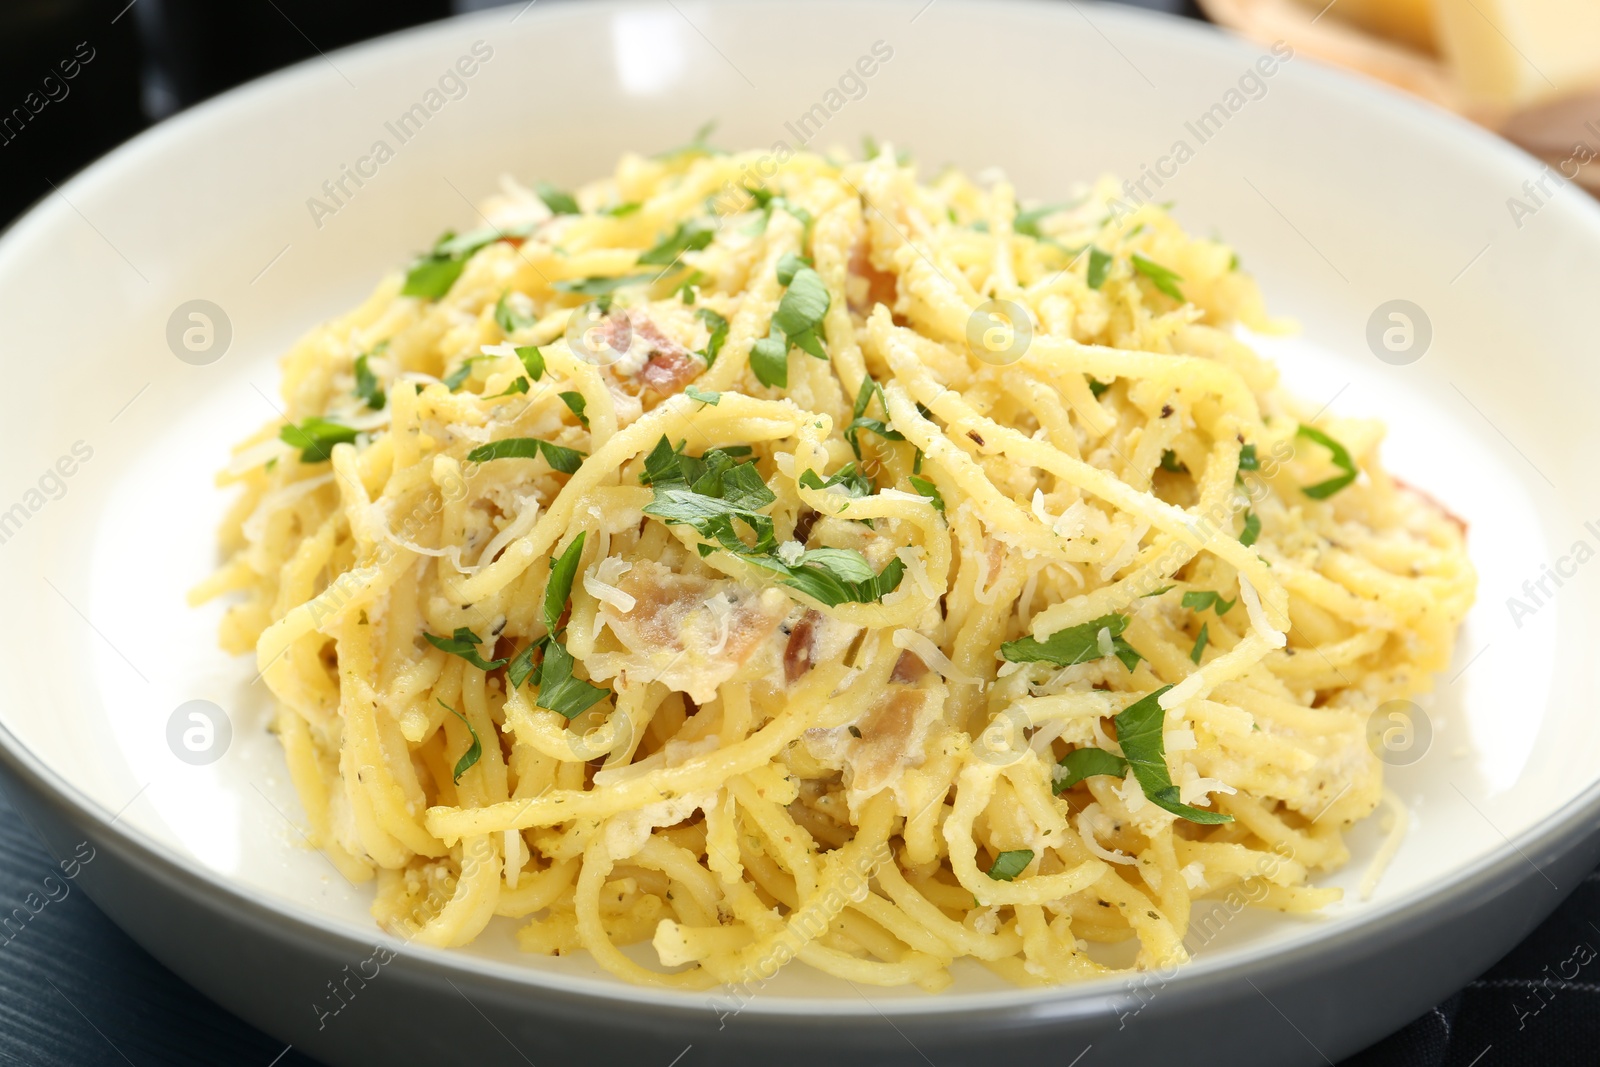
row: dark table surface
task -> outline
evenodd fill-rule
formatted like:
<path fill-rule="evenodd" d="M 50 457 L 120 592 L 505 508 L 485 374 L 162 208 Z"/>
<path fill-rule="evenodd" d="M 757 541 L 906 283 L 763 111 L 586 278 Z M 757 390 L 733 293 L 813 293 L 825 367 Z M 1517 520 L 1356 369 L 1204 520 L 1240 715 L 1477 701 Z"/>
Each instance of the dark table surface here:
<path fill-rule="evenodd" d="M 446 13 L 447 0 L 149 0 L 122 0 L 0 0 L 0 92 L 15 78 L 32 79 L 29 54 L 52 55 L 83 37 L 92 37 L 106 58 L 78 84 L 77 126 L 58 123 L 52 140 L 36 138 L 0 156 L 0 222 L 143 125 L 239 80 L 305 54 L 304 30 L 326 48 Z M 0 932 L 0 1065 L 258 1065 L 262 1067 L 308 1067 L 316 1062 L 225 1012 L 159 964 L 110 922 L 71 882 L 51 881 L 68 889 L 10 938 Z M 1494 1067 L 1529 1064 L 1556 1067 L 1600 1064 L 1600 966 L 1593 963 L 1600 940 L 1600 877 L 1599 871 L 1579 885 L 1557 913 L 1489 972 L 1388 1040 L 1345 1062 L 1350 1067 Z M 45 879 L 59 868 L 0 793 L 0 915 L 46 892 Z M 227 63 L 203 62 L 206 32 L 232 38 Z M 1127 0 L 1144 6 L 1197 16 L 1192 0 Z M 492 0 L 454 0 L 457 10 L 489 6 Z M 277 23 L 295 15 L 295 35 Z"/>

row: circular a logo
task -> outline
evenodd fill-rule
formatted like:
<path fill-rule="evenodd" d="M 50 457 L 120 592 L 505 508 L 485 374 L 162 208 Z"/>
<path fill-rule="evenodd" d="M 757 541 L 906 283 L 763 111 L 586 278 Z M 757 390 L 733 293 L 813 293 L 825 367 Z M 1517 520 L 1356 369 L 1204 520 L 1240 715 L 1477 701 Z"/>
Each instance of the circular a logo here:
<path fill-rule="evenodd" d="M 214 363 L 224 355 L 231 344 L 232 330 L 230 319 L 219 305 L 205 299 L 194 299 L 179 305 L 170 315 L 166 327 L 166 339 L 169 348 L 177 358 L 190 365 L 202 366 Z"/>
<path fill-rule="evenodd" d="M 1366 337 L 1369 348 L 1378 359 L 1391 365 L 1408 365 L 1420 359 L 1430 347 L 1432 338 L 1431 320 L 1419 305 L 1405 299 L 1394 299 L 1381 304 L 1372 312 L 1367 324 Z"/>
<path fill-rule="evenodd" d="M 1015 706 L 1010 706 L 994 716 L 972 741 L 972 753 L 983 762 L 996 766 L 1007 766 L 1020 758 L 1029 748 L 1026 731 L 1032 722 L 1027 714 Z"/>
<path fill-rule="evenodd" d="M 1368 718 L 1366 733 L 1369 747 L 1381 762 L 1393 766 L 1405 766 L 1418 762 L 1431 746 L 1432 736 L 1431 721 L 1424 711 L 1414 702 L 1407 700 L 1392 700 L 1380 705 Z"/>
<path fill-rule="evenodd" d="M 193 766 L 204 766 L 215 762 L 223 756 L 231 743 L 232 730 L 230 718 L 217 704 L 206 700 L 195 699 L 181 704 L 173 712 L 167 722 L 166 737 L 169 748 L 178 759 Z"/>
<path fill-rule="evenodd" d="M 573 310 L 568 320 L 564 336 L 569 348 L 576 357 L 597 366 L 610 366 L 625 357 L 633 345 L 633 325 L 626 311 L 614 306 L 602 307 L 599 302 L 591 302 Z"/>
<path fill-rule="evenodd" d="M 1011 364 L 1022 358 L 1029 348 L 1033 335 L 1033 326 L 1027 310 L 1017 303 L 1007 300 L 989 300 L 976 308 L 969 317 L 966 329 L 968 346 L 974 357 L 985 363 L 1002 366 Z"/>

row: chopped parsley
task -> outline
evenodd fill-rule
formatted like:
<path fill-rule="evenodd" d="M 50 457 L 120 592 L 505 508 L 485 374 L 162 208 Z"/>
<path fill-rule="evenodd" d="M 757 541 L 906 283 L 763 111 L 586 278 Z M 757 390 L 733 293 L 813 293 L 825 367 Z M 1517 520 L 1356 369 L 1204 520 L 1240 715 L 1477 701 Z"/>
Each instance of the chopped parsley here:
<path fill-rule="evenodd" d="M 492 399 L 527 393 L 529 389 L 528 379 L 524 376 L 518 376 L 503 392 L 485 398 Z"/>
<path fill-rule="evenodd" d="M 1173 450 L 1167 449 L 1162 452 L 1159 465 L 1162 470 L 1174 473 L 1188 473 L 1187 466 L 1178 460 Z"/>
<path fill-rule="evenodd" d="M 1024 849 L 1000 852 L 987 874 L 992 879 L 1002 881 L 1011 881 L 1024 871 L 1033 860 L 1035 853 L 1031 850 Z"/>
<path fill-rule="evenodd" d="M 512 307 L 509 302 L 512 290 L 506 290 L 496 303 L 493 314 L 494 321 L 507 336 L 519 329 L 531 326 L 537 321 L 534 317 L 523 314 Z"/>
<path fill-rule="evenodd" d="M 1144 657 L 1120 636 L 1129 623 L 1128 615 L 1112 614 L 1056 632 L 1042 641 L 1029 637 L 1003 643 L 1000 650 L 1003 658 L 1012 662 L 1043 662 L 1058 667 L 1067 667 L 1103 658 L 1099 635 L 1103 629 L 1109 633 L 1114 654 L 1131 673 Z"/>
<path fill-rule="evenodd" d="M 551 468 L 562 473 L 573 474 L 579 469 L 585 457 L 584 453 L 535 438 L 506 438 L 474 448 L 466 457 L 469 462 L 477 463 L 506 458 L 533 458 L 542 455 Z"/>
<path fill-rule="evenodd" d="M 1328 450 L 1332 461 L 1343 473 L 1327 480 L 1310 486 L 1302 487 L 1302 492 L 1314 499 L 1320 500 L 1328 498 L 1354 482 L 1360 472 L 1346 448 L 1330 436 L 1314 427 L 1301 424 L 1297 430 L 1297 436 L 1306 438 Z"/>
<path fill-rule="evenodd" d="M 311 416 L 296 424 L 288 424 L 281 428 L 279 437 L 283 442 L 300 449 L 300 463 L 313 463 L 329 461 L 332 449 L 336 444 L 354 442 L 359 431 L 352 427 L 317 416 Z"/>
<path fill-rule="evenodd" d="M 1192 662 L 1199 666 L 1205 648 L 1209 640 L 1208 629 L 1208 623 L 1203 623 L 1201 627 L 1189 656 Z"/>
<path fill-rule="evenodd" d="M 369 356 L 373 353 L 364 353 L 357 358 L 354 364 L 355 394 L 365 402 L 370 410 L 382 410 L 386 404 L 386 395 L 369 365 Z M 381 351 L 388 342 L 383 342 L 374 352 Z"/>
<path fill-rule="evenodd" d="M 470 376 L 473 364 L 478 361 L 495 357 L 484 355 L 476 355 L 465 358 L 459 367 L 441 379 L 450 391 L 454 392 L 460 388 Z"/>
<path fill-rule="evenodd" d="M 1164 686 L 1131 705 L 1115 717 L 1118 741 L 1147 799 L 1173 814 L 1192 822 L 1203 824 L 1231 823 L 1232 817 L 1222 813 L 1194 808 L 1181 802 L 1178 788 L 1172 783 L 1164 752 L 1164 712 L 1158 700 L 1172 686 Z"/>
<path fill-rule="evenodd" d="M 1260 466 L 1257 451 L 1257 446 L 1253 443 L 1242 445 L 1238 465 L 1238 469 L 1242 471 L 1258 471 Z"/>
<path fill-rule="evenodd" d="M 1094 398 L 1098 399 L 1111 387 L 1109 383 L 1104 383 L 1092 378 L 1088 379 L 1090 390 Z"/>
<path fill-rule="evenodd" d="M 1202 612 L 1211 608 L 1219 617 L 1225 615 L 1238 602 L 1223 599 L 1219 593 L 1212 591 L 1203 591 L 1196 590 L 1185 592 L 1181 599 L 1181 605 L 1197 612 Z"/>
<path fill-rule="evenodd" d="M 478 763 L 482 755 L 481 741 L 475 730 L 465 716 L 450 705 L 439 699 L 440 704 L 454 715 L 466 726 L 472 741 L 471 745 L 458 760 L 453 769 L 453 784 L 457 784 L 465 772 Z"/>
<path fill-rule="evenodd" d="M 815 470 L 803 471 L 797 480 L 800 485 L 810 489 L 821 491 L 837 486 L 843 486 L 850 497 L 855 498 L 871 495 L 876 487 L 874 481 L 860 470 L 854 461 L 846 464 L 825 480 L 821 479 Z"/>
<path fill-rule="evenodd" d="M 930 480 L 911 474 L 907 479 L 918 494 L 929 499 L 933 507 L 941 513 L 945 513 L 945 503 L 936 484 Z"/>
<path fill-rule="evenodd" d="M 1046 205 L 1018 212 L 1013 219 L 1013 232 L 1042 240 L 1047 239 L 1039 227 L 1039 223 L 1045 218 L 1073 206 L 1069 204 L 1056 204 Z"/>
<path fill-rule="evenodd" d="M 589 420 L 586 414 L 586 399 L 582 393 L 577 391 L 563 391 L 557 395 L 578 419 L 583 428 L 589 428 Z"/>
<path fill-rule="evenodd" d="M 547 180 L 535 183 L 534 191 L 554 215 L 568 214 L 573 215 L 583 214 L 575 199 L 570 193 L 560 190 Z"/>
<path fill-rule="evenodd" d="M 776 275 L 780 283 L 785 286 L 791 285 L 795 274 L 802 269 L 815 266 L 810 259 L 793 252 L 789 252 L 782 256 L 776 266 Z"/>
<path fill-rule="evenodd" d="M 581 531 L 560 556 L 552 560 L 542 607 L 547 634 L 527 647 L 513 659 L 507 669 L 508 679 L 514 689 L 530 680 L 540 688 L 534 704 L 572 720 L 611 693 L 608 689 L 596 686 L 573 675 L 574 659 L 561 642 L 560 620 L 566 609 L 581 559 L 586 533 Z M 533 664 L 533 653 L 542 650 L 541 663 Z"/>
<path fill-rule="evenodd" d="M 658 275 L 645 273 L 619 276 L 593 276 L 580 279 L 564 279 L 552 283 L 552 288 L 560 292 L 588 296 L 607 296 L 624 287 L 654 281 Z"/>
<path fill-rule="evenodd" d="M 706 405 L 715 406 L 720 402 L 721 393 L 713 391 L 704 391 L 691 384 L 684 389 L 685 395 Z"/>
<path fill-rule="evenodd" d="M 716 126 L 716 121 L 712 120 L 705 123 L 695 132 L 691 140 L 687 144 L 656 154 L 653 158 L 662 161 L 676 162 L 685 159 L 700 156 L 726 154 L 709 144 L 709 138 Z"/>
<path fill-rule="evenodd" d="M 887 415 L 886 401 L 881 386 L 869 375 L 865 375 L 854 402 L 852 410 L 852 420 L 843 433 L 858 460 L 862 458 L 859 435 L 862 430 L 874 433 L 888 441 L 905 441 L 903 434 L 889 427 L 884 420 L 864 417 L 875 395 Z"/>
<path fill-rule="evenodd" d="M 1254 545 L 1258 539 L 1261 529 L 1261 523 L 1259 517 L 1252 510 L 1246 510 L 1244 520 L 1244 524 L 1238 539 L 1241 544 L 1247 547 Z"/>
<path fill-rule="evenodd" d="M 760 511 L 776 499 L 750 460 L 739 464 L 726 450 L 712 449 L 702 457 L 691 457 L 674 448 L 664 436 L 646 459 L 646 477 L 655 497 L 642 511 L 671 525 L 689 525 L 711 543 L 699 546 L 702 557 L 720 547 L 748 563 L 779 575 L 779 583 L 795 588 L 826 605 L 877 602 L 898 586 L 906 568 L 897 557 L 876 574 L 864 556 L 852 549 L 818 548 L 785 558 L 779 555 L 772 517 Z M 740 536 L 742 526 L 755 541 L 749 544 Z M 824 485 L 816 479 L 808 487 Z"/>
<path fill-rule="evenodd" d="M 714 364 L 726 340 L 729 330 L 729 322 L 725 317 L 711 308 L 701 307 L 696 310 L 696 316 L 705 323 L 709 331 L 708 343 L 698 354 L 703 357 L 708 367 Z"/>
<path fill-rule="evenodd" d="M 1100 289 L 1109 275 L 1114 258 L 1108 253 L 1095 246 L 1090 246 L 1086 280 L 1089 287 L 1096 290 Z"/>
<path fill-rule="evenodd" d="M 1181 276 L 1136 252 L 1131 255 L 1131 263 L 1137 271 L 1151 281 L 1157 290 L 1180 303 L 1185 302 L 1185 298 L 1176 283 L 1183 280 Z"/>
<path fill-rule="evenodd" d="M 430 644 L 442 651 L 459 657 L 486 673 L 506 664 L 507 660 L 503 659 L 485 660 L 478 651 L 478 646 L 482 644 L 481 640 L 469 627 L 458 627 L 451 637 L 445 638 L 429 633 L 423 635 Z"/>
<path fill-rule="evenodd" d="M 696 218 L 679 224 L 673 232 L 637 258 L 637 264 L 644 265 L 668 266 L 676 262 L 685 252 L 701 250 L 711 243 L 718 225 L 710 219 Z"/>
<path fill-rule="evenodd" d="M 752 369 L 764 386 L 787 388 L 787 355 L 790 347 L 797 347 L 819 359 L 828 360 L 819 332 L 832 299 L 819 274 L 801 261 L 797 266 L 786 255 L 777 267 L 780 282 L 788 274 L 787 288 L 772 319 L 768 336 L 757 341 L 752 349 L 750 360 Z"/>
<path fill-rule="evenodd" d="M 1123 777 L 1128 769 L 1128 762 L 1121 757 L 1099 748 L 1084 747 L 1072 750 L 1059 761 L 1057 770 L 1053 772 L 1055 793 L 1059 794 L 1089 777 L 1103 775 Z"/>
<path fill-rule="evenodd" d="M 532 225 L 512 228 L 505 231 L 490 227 L 458 235 L 448 231 L 441 236 L 430 251 L 416 260 L 409 269 L 400 294 L 436 300 L 448 292 L 464 269 L 466 262 L 481 248 L 501 240 L 525 237 L 532 231 Z"/>
<path fill-rule="evenodd" d="M 545 371 L 545 362 L 541 350 L 536 346 L 529 345 L 527 346 L 517 346 L 514 351 L 523 365 L 529 377 L 534 381 L 540 381 Z"/>
<path fill-rule="evenodd" d="M 643 206 L 639 201 L 622 203 L 601 209 L 599 213 L 611 217 L 624 217 L 638 211 Z"/>

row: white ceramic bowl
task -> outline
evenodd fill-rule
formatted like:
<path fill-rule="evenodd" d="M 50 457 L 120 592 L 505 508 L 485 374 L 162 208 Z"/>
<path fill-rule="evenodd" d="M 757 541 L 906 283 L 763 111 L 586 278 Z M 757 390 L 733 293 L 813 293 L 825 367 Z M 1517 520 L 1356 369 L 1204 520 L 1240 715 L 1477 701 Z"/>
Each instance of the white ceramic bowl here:
<path fill-rule="evenodd" d="M 1087 1065 L 1178 1055 L 1186 1065 L 1319 1063 L 1369 1044 L 1484 968 L 1548 912 L 1595 862 L 1600 743 L 1591 668 L 1597 582 L 1584 563 L 1600 543 L 1600 498 L 1592 472 L 1600 372 L 1583 345 L 1593 334 L 1589 296 L 1600 277 L 1600 209 L 1573 190 L 1533 204 L 1521 187 L 1539 165 L 1461 121 L 1294 58 L 1259 77 L 1261 50 L 1201 27 L 1125 9 L 1063 3 L 683 3 L 512 6 L 314 59 L 197 108 L 125 145 L 47 198 L 0 240 L 0 314 L 11 386 L 0 395 L 0 571 L 10 608 L 0 616 L 1 755 L 20 805 L 61 855 L 88 839 L 97 851 L 80 884 L 149 950 L 229 1009 L 332 1064 L 476 1063 L 666 1061 L 691 1044 L 695 1061 L 973 1062 L 1024 1052 Z M 1338 411 L 1386 417 L 1390 466 L 1469 520 L 1481 595 L 1430 710 L 1431 748 L 1389 778 L 1410 809 L 1412 829 L 1377 893 L 1307 921 L 1251 913 L 1229 922 L 1176 977 L 1041 990 L 1007 989 L 973 968 L 946 994 L 856 988 L 792 968 L 761 989 L 670 997 L 617 984 L 584 958 L 525 958 L 493 931 L 474 949 L 446 953 L 390 943 L 367 917 L 368 891 L 347 884 L 299 838 L 299 814 L 250 664 L 216 651 L 217 609 L 187 610 L 182 593 L 215 563 L 212 531 L 226 501 L 209 483 L 233 439 L 275 413 L 276 357 L 302 330 L 362 299 L 380 274 L 447 228 L 475 225 L 471 205 L 505 173 L 570 183 L 608 171 L 621 150 L 668 148 L 711 117 L 726 145 L 856 144 L 866 131 L 911 149 L 926 166 L 1004 167 L 1025 196 L 1048 197 L 1105 170 L 1138 177 L 1194 231 L 1222 231 L 1303 336 L 1268 345 L 1299 392 Z M 1431 322 L 1431 344 L 1414 362 L 1382 361 L 1368 345 L 1369 318 L 1394 299 L 1411 300 Z M 175 756 L 168 723 L 192 699 L 224 708 L 232 738 L 216 761 L 199 766 Z M 209 353 L 175 356 L 194 299 L 220 308 Z M 1356 861 L 1332 882 L 1352 888 L 1381 838 L 1375 820 L 1352 835 Z M 872 76 L 840 80 L 877 46 Z M 1516 222 L 1506 205 L 1513 195 L 1538 210 Z"/>

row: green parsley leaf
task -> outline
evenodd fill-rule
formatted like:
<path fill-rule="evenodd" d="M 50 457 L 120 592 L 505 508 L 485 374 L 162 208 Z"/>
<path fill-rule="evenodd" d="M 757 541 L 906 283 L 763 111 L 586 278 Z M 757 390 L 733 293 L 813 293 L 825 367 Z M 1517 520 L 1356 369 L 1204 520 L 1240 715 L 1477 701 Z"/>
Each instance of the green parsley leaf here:
<path fill-rule="evenodd" d="M 945 513 L 945 503 L 936 484 L 930 480 L 911 474 L 907 479 L 919 495 L 929 498 L 934 508 L 941 513 Z"/>
<path fill-rule="evenodd" d="M 1242 471 L 1259 471 L 1259 460 L 1257 454 L 1257 446 L 1253 443 L 1241 446 L 1238 469 Z"/>
<path fill-rule="evenodd" d="M 638 211 L 643 205 L 639 202 L 627 202 L 608 207 L 600 210 L 600 214 L 612 217 L 624 217 Z"/>
<path fill-rule="evenodd" d="M 1194 664 L 1199 665 L 1205 648 L 1209 640 L 1208 629 L 1208 623 L 1203 623 L 1189 657 Z"/>
<path fill-rule="evenodd" d="M 528 393 L 529 387 L 528 379 L 524 376 L 518 376 L 503 392 L 485 398 L 491 399 Z"/>
<path fill-rule="evenodd" d="M 758 340 L 753 345 L 750 357 L 751 367 L 760 383 L 770 387 L 787 388 L 787 354 L 789 346 L 787 340 L 774 325 L 768 336 Z"/>
<path fill-rule="evenodd" d="M 1113 260 L 1112 256 L 1096 246 L 1091 246 L 1089 256 L 1086 280 L 1089 287 L 1096 290 L 1100 289 L 1109 275 Z"/>
<path fill-rule="evenodd" d="M 1022 850 L 1004 851 L 1000 853 L 987 873 L 991 879 L 1009 882 L 1024 871 L 1034 858 L 1035 853 L 1031 850 Z"/>
<path fill-rule="evenodd" d="M 1296 429 L 1297 436 L 1306 438 L 1320 445 L 1329 451 L 1333 463 L 1345 473 L 1310 486 L 1302 487 L 1302 492 L 1314 499 L 1321 500 L 1330 497 L 1355 481 L 1359 473 L 1357 466 L 1344 446 L 1319 429 L 1303 424 Z"/>
<path fill-rule="evenodd" d="M 825 480 L 821 479 L 814 470 L 803 471 L 797 480 L 800 485 L 813 490 L 824 490 L 837 485 L 844 486 L 849 496 L 856 498 L 871 495 L 876 487 L 872 479 L 860 471 L 855 461 L 846 464 Z"/>
<path fill-rule="evenodd" d="M 700 318 L 708 327 L 709 335 L 705 348 L 698 353 L 705 359 L 708 368 L 713 365 L 729 333 L 729 323 L 726 318 L 711 308 L 701 307 L 696 310 L 696 317 Z"/>
<path fill-rule="evenodd" d="M 1050 204 L 1018 212 L 1013 221 L 1013 232 L 1039 239 L 1045 238 L 1039 227 L 1039 223 L 1045 218 L 1068 208 L 1071 204 Z"/>
<path fill-rule="evenodd" d="M 584 453 L 535 438 L 505 438 L 475 448 L 468 453 L 467 460 L 474 463 L 506 458 L 533 458 L 542 454 L 549 466 L 562 473 L 571 474 L 576 473 L 585 457 Z"/>
<path fill-rule="evenodd" d="M 439 699 L 439 703 L 459 719 L 466 727 L 472 740 L 471 745 L 459 759 L 453 770 L 453 783 L 457 785 L 465 772 L 478 763 L 482 755 L 481 741 L 475 730 L 465 716 L 450 705 Z"/>
<path fill-rule="evenodd" d="M 1194 590 L 1185 592 L 1181 599 L 1181 606 L 1199 612 L 1211 609 L 1220 617 L 1224 615 L 1238 602 L 1223 599 L 1218 592 Z"/>
<path fill-rule="evenodd" d="M 676 262 L 685 252 L 701 250 L 711 243 L 718 225 L 714 221 L 702 218 L 695 218 L 679 224 L 673 232 L 637 258 L 637 264 L 666 266 Z"/>
<path fill-rule="evenodd" d="M 504 334 L 509 335 L 520 329 L 534 325 L 536 319 L 515 310 L 510 304 L 508 299 L 512 292 L 508 289 L 497 301 L 493 314 L 494 320 Z"/>
<path fill-rule="evenodd" d="M 580 279 L 564 279 L 552 283 L 552 288 L 560 292 L 596 297 L 610 295 L 620 288 L 654 281 L 659 275 L 645 273 L 617 276 L 593 276 Z"/>
<path fill-rule="evenodd" d="M 1089 387 L 1092 394 L 1096 399 L 1100 398 L 1110 387 L 1110 383 L 1104 383 L 1090 377 L 1089 382 Z"/>
<path fill-rule="evenodd" d="M 1168 811 L 1189 821 L 1201 824 L 1231 823 L 1232 817 L 1222 813 L 1194 808 L 1179 801 L 1179 789 L 1172 783 L 1164 752 L 1164 712 L 1158 700 L 1172 686 L 1163 686 L 1125 709 L 1115 717 L 1118 741 L 1147 799 Z"/>
<path fill-rule="evenodd" d="M 712 120 L 705 123 L 695 133 L 691 141 L 684 145 L 656 154 L 653 158 L 664 161 L 679 161 L 683 159 L 707 155 L 720 155 L 725 153 L 709 144 L 708 139 L 716 127 L 716 121 Z"/>
<path fill-rule="evenodd" d="M 1247 547 L 1254 545 L 1258 539 L 1261 529 L 1261 523 L 1259 517 L 1252 511 L 1246 510 L 1244 520 L 1244 525 L 1238 539 L 1241 544 Z"/>
<path fill-rule="evenodd" d="M 533 231 L 531 225 L 502 230 L 485 228 L 458 235 L 448 231 L 439 238 L 431 251 L 415 260 L 408 272 L 400 294 L 436 300 L 448 292 L 462 272 L 468 259 L 481 248 L 500 240 L 524 237 Z"/>
<path fill-rule="evenodd" d="M 831 302 L 830 295 L 819 274 L 810 267 L 803 266 L 793 272 L 786 291 L 773 318 L 773 325 L 791 339 L 792 343 L 799 345 L 798 335 L 819 328 Z"/>
<path fill-rule="evenodd" d="M 1131 261 L 1136 270 L 1150 280 L 1159 291 L 1180 303 L 1185 302 L 1185 298 L 1176 283 L 1183 280 L 1181 276 L 1137 252 L 1131 255 Z"/>
<path fill-rule="evenodd" d="M 786 564 L 775 555 L 759 553 L 748 550 L 735 552 L 743 559 L 755 565 L 781 574 L 780 583 L 795 588 L 830 607 L 843 603 L 875 603 L 897 588 L 904 575 L 905 565 L 898 557 L 889 561 L 880 573 L 874 575 L 864 556 L 852 549 L 823 549 L 805 551 L 797 564 Z"/>
<path fill-rule="evenodd" d="M 571 194 L 558 189 L 548 181 L 535 182 L 534 190 L 547 207 L 556 215 L 581 215 L 582 211 L 575 199 Z"/>
<path fill-rule="evenodd" d="M 776 276 L 780 283 L 785 286 L 791 285 L 796 274 L 802 269 L 813 267 L 812 261 L 808 258 L 793 252 L 788 252 L 781 257 L 776 267 Z"/>
<path fill-rule="evenodd" d="M 889 441 L 905 441 L 904 435 L 898 431 L 890 428 L 884 420 L 865 417 L 865 413 L 869 408 L 875 396 L 887 415 L 886 403 L 881 386 L 867 374 L 863 379 L 852 408 L 852 421 L 844 430 L 843 435 L 851 447 L 858 460 L 862 457 L 859 438 L 860 431 L 865 430 L 872 432 Z"/>
<path fill-rule="evenodd" d="M 511 688 L 520 688 L 529 677 L 537 675 L 539 668 L 532 661 L 533 652 L 543 649 L 548 638 L 532 642 L 508 662 L 507 675 Z"/>
<path fill-rule="evenodd" d="M 280 440 L 301 450 L 300 463 L 312 463 L 329 461 L 334 445 L 354 442 L 359 431 L 352 427 L 317 416 L 311 416 L 296 424 L 288 424 L 281 428 L 279 436 Z"/>
<path fill-rule="evenodd" d="M 483 355 L 476 355 L 465 358 L 460 366 L 442 379 L 443 382 L 451 392 L 457 391 L 467 380 L 471 374 L 473 364 L 480 360 L 494 357 Z"/>
<path fill-rule="evenodd" d="M 543 661 L 540 666 L 539 692 L 535 699 L 535 705 L 553 711 L 570 721 L 610 694 L 610 690 L 596 686 L 573 675 L 574 657 L 557 641 L 548 641 L 545 647 Z"/>
<path fill-rule="evenodd" d="M 1128 615 L 1112 614 L 1059 631 L 1042 641 L 1028 637 L 1004 643 L 1001 647 L 1002 658 L 1012 662 L 1044 662 L 1059 667 L 1066 667 L 1102 658 L 1098 636 L 1101 630 L 1108 630 L 1113 639 L 1119 637 L 1128 625 Z"/>
<path fill-rule="evenodd" d="M 460 657 L 479 669 L 487 672 L 504 665 L 507 661 L 503 659 L 484 660 L 476 648 L 483 642 L 469 627 L 458 627 L 450 638 L 440 637 L 428 632 L 423 635 L 430 644 L 444 652 Z"/>
<path fill-rule="evenodd" d="M 1059 761 L 1058 768 L 1053 772 L 1055 793 L 1059 794 L 1089 777 L 1103 775 L 1122 777 L 1127 774 L 1128 762 L 1121 757 L 1099 748 L 1085 747 L 1071 751 Z"/>
<path fill-rule="evenodd" d="M 1169 584 L 1151 592 L 1141 595 L 1141 598 L 1148 598 L 1157 596 L 1166 593 L 1175 587 Z"/>
<path fill-rule="evenodd" d="M 543 602 L 543 619 L 550 634 L 557 634 L 560 619 L 568 602 L 580 562 L 587 531 L 581 531 L 559 557 L 552 559 L 549 577 Z"/>
<path fill-rule="evenodd" d="M 386 404 L 386 395 L 369 366 L 369 353 L 364 353 L 357 358 L 354 364 L 355 394 L 366 402 L 370 410 L 382 410 Z"/>
<path fill-rule="evenodd" d="M 691 384 L 684 389 L 685 395 L 706 405 L 715 406 L 720 402 L 721 393 L 712 391 L 704 391 Z"/>
<path fill-rule="evenodd" d="M 1163 470 L 1174 473 L 1188 473 L 1188 469 L 1185 464 L 1177 460 L 1176 454 L 1172 450 L 1168 449 L 1162 452 L 1159 466 Z"/>
<path fill-rule="evenodd" d="M 529 345 L 525 346 L 517 346 L 514 350 L 530 378 L 534 381 L 540 381 L 545 371 L 545 361 L 541 351 L 537 346 Z"/>
<path fill-rule="evenodd" d="M 578 419 L 583 427 L 589 428 L 589 420 L 586 414 L 586 399 L 582 393 L 577 391 L 563 391 L 557 395 Z"/>

